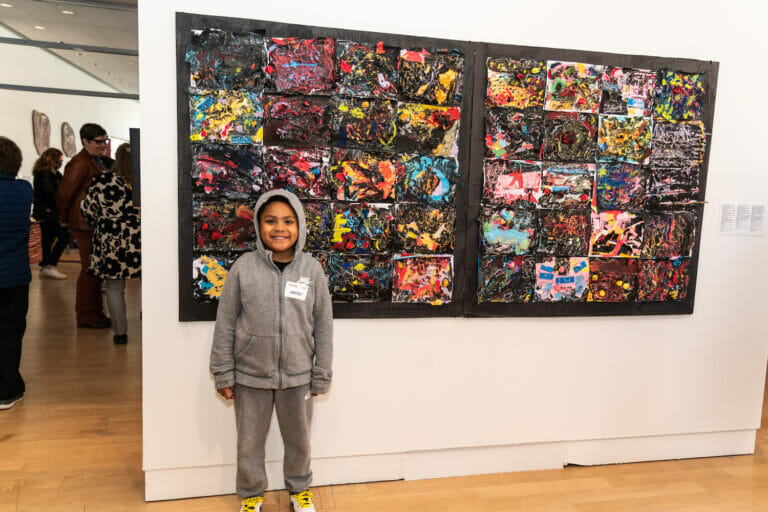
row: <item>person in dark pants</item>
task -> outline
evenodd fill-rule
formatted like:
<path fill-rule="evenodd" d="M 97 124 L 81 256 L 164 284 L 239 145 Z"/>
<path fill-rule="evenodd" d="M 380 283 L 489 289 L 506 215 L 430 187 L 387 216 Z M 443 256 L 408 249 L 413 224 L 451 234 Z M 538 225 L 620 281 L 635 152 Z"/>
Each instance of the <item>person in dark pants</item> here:
<path fill-rule="evenodd" d="M 20 372 L 22 341 L 26 326 L 26 317 L 28 306 L 29 283 L 31 279 L 29 260 L 29 233 L 30 225 L 29 216 L 33 198 L 32 186 L 25 180 L 16 179 L 21 164 L 22 156 L 19 147 L 10 139 L 0 136 L 0 410 L 9 409 L 22 400 L 25 390 L 25 384 Z"/>
<path fill-rule="evenodd" d="M 41 233 L 42 257 L 39 274 L 41 278 L 65 279 L 66 275 L 61 272 L 56 268 L 62 253 L 69 242 L 70 236 L 68 230 L 62 226 L 59 222 L 55 195 L 63 176 L 58 170 L 61 166 L 63 159 L 63 153 L 55 148 L 49 148 L 42 153 L 33 166 L 33 180 L 34 192 L 33 217 L 40 223 Z"/>
<path fill-rule="evenodd" d="M 109 328 L 111 323 L 104 313 L 101 289 L 102 280 L 88 271 L 92 243 L 93 231 L 81 214 L 80 205 L 94 176 L 106 170 L 101 160 L 104 148 L 109 141 L 105 130 L 97 124 L 87 123 L 80 128 L 80 134 L 83 150 L 70 160 L 66 166 L 63 177 L 56 195 L 56 200 L 60 221 L 70 229 L 77 243 L 81 265 L 77 281 L 76 301 L 75 308 L 78 327 L 91 328 Z"/>

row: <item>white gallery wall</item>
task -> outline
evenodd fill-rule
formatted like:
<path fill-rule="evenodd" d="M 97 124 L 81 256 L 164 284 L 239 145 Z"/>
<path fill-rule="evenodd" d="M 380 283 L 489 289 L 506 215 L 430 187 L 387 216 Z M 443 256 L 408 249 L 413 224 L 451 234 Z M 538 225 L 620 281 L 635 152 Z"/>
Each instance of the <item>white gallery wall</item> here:
<path fill-rule="evenodd" d="M 83 123 L 92 122 L 102 125 L 112 137 L 129 141 L 129 128 L 139 128 L 139 102 L 135 100 L 8 90 L 0 89 L 0 118 L 2 122 L 0 134 L 15 141 L 22 151 L 23 159 L 20 176 L 31 179 L 32 167 L 38 156 L 34 143 L 32 124 L 32 110 L 47 114 L 51 125 L 51 146 L 62 149 L 61 128 L 62 122 L 68 122 L 73 128 L 77 142 L 77 150 L 82 149 L 78 133 Z M 0 44 L 0 83 L 31 86 L 116 93 L 114 89 L 42 48 Z M 15 33 L 0 25 L 0 37 L 17 38 Z M 118 146 L 113 141 L 113 151 Z"/>
<path fill-rule="evenodd" d="M 139 0 L 143 193 L 144 465 L 148 500 L 230 492 L 234 490 L 235 432 L 232 406 L 217 397 L 207 369 L 213 322 L 179 323 L 178 319 L 175 11 L 454 39 L 720 61 L 720 69 L 694 315 L 637 317 L 361 319 L 336 321 L 334 381 L 330 394 L 317 400 L 313 439 L 314 470 L 317 484 L 404 478 L 417 478 L 562 466 L 567 463 L 589 464 L 752 452 L 759 423 L 768 345 L 762 324 L 768 310 L 764 294 L 768 281 L 764 255 L 768 249 L 766 237 L 723 237 L 717 232 L 720 203 L 765 203 L 768 169 L 760 104 L 754 85 L 768 81 L 768 70 L 758 65 L 768 44 L 763 25 L 768 8 L 733 2 L 727 8 L 652 0 L 639 7 L 618 2 L 475 2 L 466 8 L 437 7 L 435 3 L 395 1 L 373 7 L 357 2 L 277 2 L 174 0 L 163 2 Z M 272 488 L 281 488 L 279 436 L 274 428 L 267 445 Z"/>

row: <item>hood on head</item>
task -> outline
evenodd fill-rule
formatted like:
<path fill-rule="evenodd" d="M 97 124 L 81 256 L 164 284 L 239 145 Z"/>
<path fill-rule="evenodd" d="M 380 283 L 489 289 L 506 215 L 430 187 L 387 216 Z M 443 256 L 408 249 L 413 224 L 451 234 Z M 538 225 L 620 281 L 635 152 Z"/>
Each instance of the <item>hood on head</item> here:
<path fill-rule="evenodd" d="M 306 220 L 303 206 L 297 196 L 291 192 L 281 189 L 277 189 L 268 192 L 260 196 L 254 208 L 254 221 L 256 236 L 256 243 L 258 251 L 268 251 L 261 238 L 258 213 L 266 202 L 272 197 L 279 196 L 285 197 L 296 214 L 298 225 L 298 237 L 295 245 L 294 254 L 302 253 L 306 239 Z"/>

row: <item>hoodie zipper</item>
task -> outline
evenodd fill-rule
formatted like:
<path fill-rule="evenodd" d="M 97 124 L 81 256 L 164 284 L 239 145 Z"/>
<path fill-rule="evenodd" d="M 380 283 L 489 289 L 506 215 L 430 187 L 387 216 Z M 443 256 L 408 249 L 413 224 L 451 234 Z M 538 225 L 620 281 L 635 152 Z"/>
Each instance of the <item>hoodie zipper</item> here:
<path fill-rule="evenodd" d="M 282 361 L 283 343 L 283 305 L 282 282 L 282 273 L 278 268 L 278 285 L 279 307 L 279 346 L 278 369 L 278 389 L 282 389 L 282 369 L 281 365 Z"/>

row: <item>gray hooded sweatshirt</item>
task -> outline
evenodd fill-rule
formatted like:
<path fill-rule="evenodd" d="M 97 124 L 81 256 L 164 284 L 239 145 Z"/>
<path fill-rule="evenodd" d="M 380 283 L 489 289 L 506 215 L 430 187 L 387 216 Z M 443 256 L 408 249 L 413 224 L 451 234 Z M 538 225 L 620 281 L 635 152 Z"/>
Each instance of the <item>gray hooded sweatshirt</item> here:
<path fill-rule="evenodd" d="M 287 199 L 295 212 L 298 222 L 298 235 L 293 259 L 281 272 L 272 260 L 272 252 L 265 247 L 261 238 L 257 215 L 254 221 L 256 226 L 257 250 L 241 255 L 229 271 L 219 302 L 210 361 L 210 371 L 214 375 L 216 388 L 220 389 L 236 384 L 262 389 L 284 389 L 310 384 L 313 393 L 323 394 L 328 391 L 332 375 L 333 327 L 332 304 L 325 274 L 319 262 L 308 253 L 303 252 L 306 236 L 306 222 L 303 207 L 296 196 L 286 190 L 274 190 L 262 195 L 255 206 L 256 213 L 271 196 L 280 195 Z"/>

